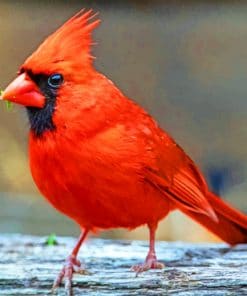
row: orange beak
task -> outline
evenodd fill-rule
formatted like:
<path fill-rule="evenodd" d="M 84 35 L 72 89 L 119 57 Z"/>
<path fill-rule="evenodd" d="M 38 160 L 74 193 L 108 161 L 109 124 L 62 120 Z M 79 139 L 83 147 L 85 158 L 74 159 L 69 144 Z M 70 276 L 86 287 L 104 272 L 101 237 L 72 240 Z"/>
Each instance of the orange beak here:
<path fill-rule="evenodd" d="M 45 104 L 45 98 L 44 96 L 39 90 L 35 83 L 28 77 L 26 73 L 21 73 L 16 79 L 11 82 L 3 92 L 0 98 L 0 99 L 5 100 L 25 106 L 41 108 L 43 108 Z"/>

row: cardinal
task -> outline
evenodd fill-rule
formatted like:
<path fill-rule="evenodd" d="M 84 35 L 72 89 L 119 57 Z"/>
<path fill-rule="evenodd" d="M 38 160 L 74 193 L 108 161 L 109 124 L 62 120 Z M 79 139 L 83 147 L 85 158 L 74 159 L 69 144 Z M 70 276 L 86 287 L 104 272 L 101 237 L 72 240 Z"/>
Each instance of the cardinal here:
<path fill-rule="evenodd" d="M 7 86 L 1 98 L 22 105 L 26 108 L 30 125 L 29 140 L 29 157 L 32 176 L 42 195 L 59 211 L 71 218 L 81 227 L 82 231 L 78 241 L 54 283 L 54 288 L 58 287 L 64 278 L 66 290 L 71 293 L 73 272 L 86 272 L 76 257 L 81 245 L 90 231 L 122 227 L 130 230 L 142 225 L 147 225 L 150 233 L 150 244 L 148 253 L 144 263 L 136 265 L 132 269 L 138 273 L 151 269 L 164 268 L 163 264 L 157 261 L 155 250 L 155 234 L 159 221 L 165 218 L 169 212 L 178 209 L 231 245 L 247 242 L 247 216 L 231 206 L 210 191 L 202 174 L 197 166 L 178 144 L 157 123 L 143 108 L 127 97 L 106 77 L 95 69 L 91 53 L 92 39 L 92 32 L 101 22 L 92 11 L 82 10 L 70 19 L 42 43 L 38 48 L 20 67 L 17 78 Z"/>

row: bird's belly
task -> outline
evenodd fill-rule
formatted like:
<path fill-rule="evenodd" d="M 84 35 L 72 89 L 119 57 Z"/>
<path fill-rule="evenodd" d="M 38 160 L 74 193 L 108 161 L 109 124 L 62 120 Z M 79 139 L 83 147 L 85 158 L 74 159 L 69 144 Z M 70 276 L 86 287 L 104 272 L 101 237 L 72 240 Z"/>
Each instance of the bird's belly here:
<path fill-rule="evenodd" d="M 143 166 L 139 165 L 143 163 L 137 156 L 141 153 L 135 145 L 125 148 L 126 143 L 130 145 L 127 140 L 120 144 L 121 137 L 117 134 L 117 140 L 120 147 L 116 153 L 116 146 L 115 142 L 109 146 L 105 141 L 102 142 L 96 139 L 89 140 L 85 143 L 80 142 L 78 145 L 60 134 L 51 135 L 39 140 L 30 138 L 30 162 L 31 170 L 34 180 L 40 191 L 54 207 L 73 219 L 83 227 L 91 228 L 112 228 L 119 227 L 134 228 L 140 225 L 153 223 L 157 222 L 165 216 L 171 208 L 168 199 L 157 189 L 148 183 L 142 173 Z"/>
<path fill-rule="evenodd" d="M 55 170 L 51 171 L 43 169 L 36 170 L 32 170 L 34 180 L 40 191 L 54 207 L 77 222 L 82 227 L 92 229 L 99 228 L 103 229 L 120 227 L 135 228 L 141 225 L 157 222 L 167 214 L 170 206 L 168 200 L 158 191 L 147 183 L 142 182 L 134 175 L 125 175 L 116 179 L 113 174 L 108 177 L 104 174 L 101 178 L 98 174 L 97 180 L 90 174 L 80 174 L 80 178 L 76 178 L 71 175 L 60 171 L 58 164 Z"/>
<path fill-rule="evenodd" d="M 145 193 L 143 189 L 139 190 L 131 190 L 127 184 L 123 184 L 116 192 L 115 188 L 109 185 L 107 190 L 102 191 L 102 189 L 95 186 L 89 188 L 83 184 L 77 184 L 66 190 L 63 188 L 58 189 L 54 193 L 54 182 L 44 193 L 45 196 L 55 208 L 74 219 L 80 226 L 90 228 L 90 229 L 99 228 L 103 229 L 120 227 L 135 228 L 143 224 L 147 224 L 157 222 L 165 216 L 169 210 L 169 203 L 156 192 L 152 194 L 151 189 Z M 101 185 L 104 189 L 104 184 Z"/>

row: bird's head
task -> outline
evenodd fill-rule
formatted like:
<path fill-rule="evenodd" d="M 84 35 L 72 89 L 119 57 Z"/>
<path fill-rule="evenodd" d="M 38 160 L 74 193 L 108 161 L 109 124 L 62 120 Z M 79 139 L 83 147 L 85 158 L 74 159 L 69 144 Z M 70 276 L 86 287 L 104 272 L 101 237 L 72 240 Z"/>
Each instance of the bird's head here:
<path fill-rule="evenodd" d="M 1 99 L 16 103 L 25 106 L 27 109 L 32 131 L 38 136 L 42 135 L 44 131 L 51 130 L 55 128 L 53 117 L 57 104 L 58 100 L 69 100 L 72 92 L 76 92 L 77 85 L 83 85 L 84 81 L 88 81 L 95 71 L 92 65 L 93 56 L 90 53 L 92 42 L 91 34 L 93 29 L 99 25 L 99 19 L 93 20 L 96 15 L 90 10 L 86 12 L 82 10 L 70 19 L 56 31 L 45 40 L 38 48 L 23 64 L 20 68 L 17 78 L 8 85 L 2 94 Z"/>

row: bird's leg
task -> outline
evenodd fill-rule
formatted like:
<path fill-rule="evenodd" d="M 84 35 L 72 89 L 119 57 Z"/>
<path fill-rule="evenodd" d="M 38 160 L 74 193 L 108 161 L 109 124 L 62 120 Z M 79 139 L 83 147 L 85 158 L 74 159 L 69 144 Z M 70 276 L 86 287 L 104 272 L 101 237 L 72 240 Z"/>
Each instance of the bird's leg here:
<path fill-rule="evenodd" d="M 83 268 L 82 267 L 80 262 L 77 258 L 77 255 L 79 251 L 81 245 L 85 239 L 89 231 L 86 229 L 81 234 L 70 256 L 66 259 L 65 264 L 55 280 L 52 289 L 52 291 L 56 291 L 57 286 L 58 288 L 64 278 L 65 284 L 65 289 L 67 294 L 65 295 L 72 295 L 72 281 L 73 273 L 88 274 L 88 272 Z"/>
<path fill-rule="evenodd" d="M 155 249 L 155 233 L 157 226 L 158 225 L 148 225 L 150 234 L 150 238 L 149 251 L 143 264 L 134 265 L 131 269 L 131 270 L 136 272 L 137 274 L 137 275 L 142 272 L 146 271 L 150 269 L 163 269 L 165 265 L 162 263 L 157 261 L 157 259 Z"/>

